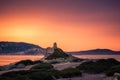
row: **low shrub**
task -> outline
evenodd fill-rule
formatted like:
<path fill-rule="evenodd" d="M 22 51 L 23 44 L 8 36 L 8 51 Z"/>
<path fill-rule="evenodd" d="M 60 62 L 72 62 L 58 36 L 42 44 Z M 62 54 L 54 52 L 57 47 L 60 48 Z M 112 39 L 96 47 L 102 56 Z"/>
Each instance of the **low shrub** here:
<path fill-rule="evenodd" d="M 18 75 L 25 75 L 35 72 L 34 70 L 30 70 L 26 71 L 23 70 L 19 71 L 14 71 L 5 73 L 0 76 L 5 77 L 3 76 L 7 77 L 14 77 Z"/>
<path fill-rule="evenodd" d="M 29 78 L 30 77 L 26 75 L 32 73 L 35 71 L 11 71 L 13 72 L 8 72 L 1 75 L 0 76 L 0 80 L 32 80 Z"/>
<path fill-rule="evenodd" d="M 44 63 L 42 61 L 38 60 L 37 61 L 33 61 L 33 64 Z"/>
<path fill-rule="evenodd" d="M 1 65 L 0 67 L 0 71 L 4 70 L 4 69 Z"/>
<path fill-rule="evenodd" d="M 35 72 L 33 73 L 32 73 L 29 75 L 30 79 L 35 80 L 53 80 L 52 76 L 50 74 L 43 72 Z"/>
<path fill-rule="evenodd" d="M 74 59 L 70 62 L 79 62 L 83 61 L 83 59 L 77 58 L 75 59 Z"/>
<path fill-rule="evenodd" d="M 46 71 L 46 73 L 55 77 L 56 78 L 60 78 L 61 76 L 61 71 L 55 70 L 56 69 L 53 69 Z"/>
<path fill-rule="evenodd" d="M 31 68 L 32 70 L 39 69 L 53 69 L 53 66 L 51 64 L 47 63 L 41 63 Z"/>
<path fill-rule="evenodd" d="M 50 70 L 45 71 L 37 70 L 29 70 L 27 71 L 15 71 L 6 73 L 0 76 L 0 80 L 54 80 L 53 77 L 53 76 L 57 78 L 58 77 L 59 77 L 58 73 L 59 75 L 59 71 L 55 70 L 52 70 L 48 71 Z"/>
<path fill-rule="evenodd" d="M 82 74 L 79 69 L 75 68 L 68 68 L 61 71 L 61 73 L 63 78 L 68 78 L 78 76 L 82 76 Z"/>
<path fill-rule="evenodd" d="M 80 64 L 77 68 L 86 72 L 95 73 L 102 73 L 106 71 L 112 67 L 120 64 L 120 62 L 119 62 L 114 59 L 101 59 L 95 62 L 91 61 L 90 61 Z"/>
<path fill-rule="evenodd" d="M 49 63 L 52 64 L 56 64 L 61 62 L 56 61 L 53 61 Z"/>
<path fill-rule="evenodd" d="M 115 66 L 111 67 L 107 72 L 106 70 L 106 75 L 109 76 L 113 76 L 115 72 L 116 73 L 120 73 L 120 65 Z"/>
<path fill-rule="evenodd" d="M 30 60 L 23 60 L 18 62 L 14 65 L 22 64 L 26 65 L 24 66 L 31 65 L 34 63 Z"/>
<path fill-rule="evenodd" d="M 41 63 L 35 66 L 30 70 L 26 71 L 14 71 L 6 73 L 0 76 L 0 80 L 52 80 L 57 79 L 62 77 L 65 78 L 73 77 L 77 76 L 81 76 L 82 75 L 79 69 L 75 68 L 71 68 L 65 69 L 61 71 L 55 70 L 51 64 L 45 63 Z"/>
<path fill-rule="evenodd" d="M 33 80 L 29 78 L 30 77 L 24 76 L 22 76 L 18 75 L 20 76 L 10 77 L 4 77 L 0 78 L 0 80 Z"/>

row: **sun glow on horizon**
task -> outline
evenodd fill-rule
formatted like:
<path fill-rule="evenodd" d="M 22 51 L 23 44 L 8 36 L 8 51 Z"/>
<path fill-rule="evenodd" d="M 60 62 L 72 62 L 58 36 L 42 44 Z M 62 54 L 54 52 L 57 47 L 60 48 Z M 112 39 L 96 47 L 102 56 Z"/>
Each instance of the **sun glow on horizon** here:
<path fill-rule="evenodd" d="M 11 36 L 20 37 L 33 37 L 37 35 L 38 34 L 37 30 L 33 29 L 35 28 L 28 27 L 30 28 L 22 27 L 24 28 L 20 27 L 15 27 L 17 28 L 11 28 L 13 29 L 9 30 L 11 32 L 9 32 Z"/>
<path fill-rule="evenodd" d="M 59 44 L 60 48 L 64 49 L 65 51 L 86 50 L 98 48 L 106 48 L 114 50 L 120 50 L 120 44 L 119 46 L 120 36 L 120 15 L 119 17 L 120 12 L 119 7 L 120 9 L 119 0 L 113 1 L 102 0 L 98 2 L 98 1 L 93 0 L 89 1 L 89 0 L 60 0 L 29 0 L 31 1 L 23 0 L 0 0 L 0 33 L 0 41 L 9 41 L 22 42 L 26 42 L 36 44 L 41 46 L 42 47 L 46 47 L 51 46 L 53 42 L 57 42 Z"/>

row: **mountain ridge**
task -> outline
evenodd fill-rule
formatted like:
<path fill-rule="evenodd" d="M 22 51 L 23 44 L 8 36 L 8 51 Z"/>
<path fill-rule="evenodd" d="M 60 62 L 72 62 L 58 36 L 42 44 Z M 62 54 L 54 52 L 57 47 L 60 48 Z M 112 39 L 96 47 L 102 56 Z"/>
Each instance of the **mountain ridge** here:
<path fill-rule="evenodd" d="M 41 54 L 43 51 L 45 49 L 37 45 L 29 43 L 21 42 L 11 42 L 5 41 L 1 41 L 0 44 L 0 55 L 10 55 L 8 54 L 13 55 L 18 55 L 23 54 L 24 55 L 28 55 Z"/>
<path fill-rule="evenodd" d="M 120 51 L 115 51 L 108 49 L 91 49 L 91 50 L 77 51 L 72 52 L 68 52 L 69 54 L 78 55 L 120 55 Z"/>
<path fill-rule="evenodd" d="M 0 44 L 0 55 L 41 55 L 42 54 L 43 56 L 46 49 L 34 44 L 23 42 L 15 42 L 1 41 Z M 75 55 L 120 55 L 120 51 L 116 51 L 108 49 L 101 49 L 97 48 L 99 49 L 94 49 L 81 51 L 67 52 L 68 54 Z"/>

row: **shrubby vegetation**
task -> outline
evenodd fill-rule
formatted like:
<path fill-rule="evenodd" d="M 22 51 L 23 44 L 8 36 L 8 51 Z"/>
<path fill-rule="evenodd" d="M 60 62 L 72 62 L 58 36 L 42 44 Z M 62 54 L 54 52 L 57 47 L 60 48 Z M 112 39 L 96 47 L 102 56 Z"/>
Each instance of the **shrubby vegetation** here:
<path fill-rule="evenodd" d="M 43 61 L 37 60 L 32 62 L 34 63 L 33 64 L 43 63 Z"/>
<path fill-rule="evenodd" d="M 115 66 L 111 67 L 107 72 L 106 70 L 106 75 L 109 76 L 113 76 L 115 72 L 116 73 L 120 73 L 120 65 Z"/>
<path fill-rule="evenodd" d="M 57 77 L 55 78 L 59 77 L 60 72 L 56 70 L 54 70 L 52 65 L 45 63 L 41 63 L 35 66 L 30 70 L 26 71 L 15 71 L 6 73 L 0 76 L 0 80 L 54 80 L 54 77 Z"/>
<path fill-rule="evenodd" d="M 53 66 L 51 64 L 47 63 L 42 63 L 38 64 L 30 69 L 34 70 L 38 69 L 36 70 L 41 69 L 53 69 Z"/>
<path fill-rule="evenodd" d="M 0 71 L 7 70 L 9 70 L 17 68 L 23 68 L 29 65 L 40 64 L 38 63 L 43 63 L 43 62 L 39 60 L 37 61 L 26 60 L 22 60 L 22 61 L 17 62 L 14 64 L 12 64 L 4 66 L 0 66 Z"/>
<path fill-rule="evenodd" d="M 68 78 L 78 76 L 82 76 L 82 74 L 79 69 L 75 68 L 68 68 L 66 69 L 65 69 L 61 71 L 63 79 L 64 78 Z"/>
<path fill-rule="evenodd" d="M 18 62 L 14 65 L 24 64 L 22 65 L 28 66 L 26 65 L 31 65 L 40 63 L 44 63 L 43 62 L 39 60 L 37 61 L 26 60 L 22 60 Z"/>
<path fill-rule="evenodd" d="M 53 80 L 51 75 L 48 74 L 44 72 L 38 71 L 30 70 L 28 71 L 18 71 L 10 72 L 3 74 L 0 78 L 0 80 Z"/>
<path fill-rule="evenodd" d="M 75 68 L 69 68 L 61 71 L 55 70 L 51 64 L 45 63 L 39 63 L 39 64 L 31 68 L 30 70 L 26 71 L 22 70 L 24 71 L 15 71 L 6 73 L 0 76 L 0 80 L 52 80 L 63 77 L 64 78 L 77 76 L 81 76 L 81 73 L 79 69 Z"/>
<path fill-rule="evenodd" d="M 58 61 L 54 61 L 50 62 L 50 64 L 56 64 L 61 62 Z"/>
<path fill-rule="evenodd" d="M 3 69 L 3 66 L 0 66 L 0 71 L 4 70 Z"/>
<path fill-rule="evenodd" d="M 72 62 L 80 62 L 84 60 L 85 59 L 76 58 L 71 61 Z"/>
<path fill-rule="evenodd" d="M 92 61 L 86 62 L 78 66 L 77 68 L 85 72 L 96 73 L 101 73 L 106 71 L 112 67 L 120 64 L 120 62 L 119 62 L 114 59 L 101 59 L 95 62 Z"/>
<path fill-rule="evenodd" d="M 25 71 L 15 71 L 6 73 L 0 76 L 0 80 L 54 80 L 58 78 L 67 78 L 79 76 L 82 76 L 81 70 L 82 72 L 97 73 L 101 73 L 105 72 L 107 76 L 111 76 L 116 72 L 120 73 L 120 62 L 119 62 L 114 59 L 102 59 L 98 60 L 93 62 L 94 61 L 90 61 L 83 63 L 75 68 L 69 68 L 59 71 L 54 69 L 52 65 L 48 63 L 45 63 L 41 61 L 36 61 L 32 62 L 28 60 L 24 61 L 21 61 L 15 64 L 22 64 L 26 65 L 37 64 L 30 69 L 31 70 Z"/>
<path fill-rule="evenodd" d="M 53 80 L 52 76 L 49 74 L 45 72 L 37 71 L 36 72 L 29 74 L 29 78 L 33 80 Z"/>
<path fill-rule="evenodd" d="M 22 64 L 26 66 L 28 65 L 32 65 L 34 63 L 30 60 L 23 60 L 18 62 L 14 65 L 17 65 Z"/>

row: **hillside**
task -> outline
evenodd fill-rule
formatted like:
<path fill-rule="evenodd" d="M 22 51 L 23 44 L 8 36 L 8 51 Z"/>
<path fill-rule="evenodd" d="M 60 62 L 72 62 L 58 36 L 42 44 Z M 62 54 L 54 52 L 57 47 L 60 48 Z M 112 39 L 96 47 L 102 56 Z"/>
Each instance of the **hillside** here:
<path fill-rule="evenodd" d="M 52 59 L 61 58 L 65 58 L 69 57 L 69 55 L 65 53 L 62 49 L 58 48 L 56 49 L 55 49 L 53 54 L 49 55 L 46 59 L 49 59 L 47 60 Z"/>
<path fill-rule="evenodd" d="M 120 55 L 120 51 L 115 51 L 108 49 L 95 49 L 91 50 L 81 51 L 72 52 L 68 52 L 69 54 L 78 55 Z"/>
<path fill-rule="evenodd" d="M 4 55 L 11 54 L 9 55 L 16 54 L 27 54 L 25 55 L 33 54 L 31 55 L 36 54 L 42 53 L 42 52 L 44 49 L 37 45 L 32 44 L 23 42 L 0 42 L 0 55 Z"/>

